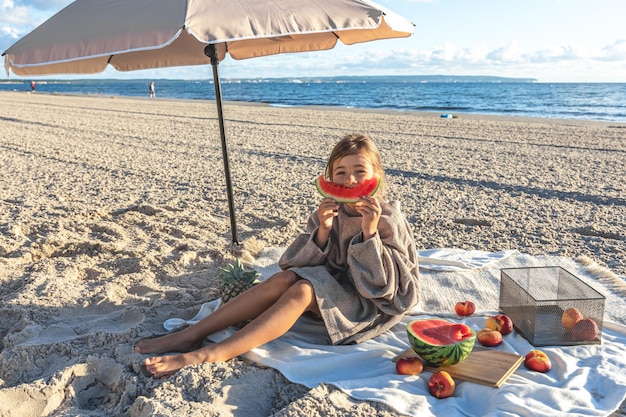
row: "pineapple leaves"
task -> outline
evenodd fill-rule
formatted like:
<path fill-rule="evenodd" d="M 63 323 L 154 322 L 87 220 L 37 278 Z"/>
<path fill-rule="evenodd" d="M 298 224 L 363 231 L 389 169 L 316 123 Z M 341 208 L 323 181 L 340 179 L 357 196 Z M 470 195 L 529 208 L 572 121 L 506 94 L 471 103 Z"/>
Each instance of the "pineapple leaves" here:
<path fill-rule="evenodd" d="M 232 263 L 223 268 L 219 268 L 220 285 L 220 289 L 222 300 L 225 303 L 250 288 L 259 281 L 258 278 L 262 275 L 253 269 L 246 269 L 239 258 L 237 258 L 234 264 Z"/>

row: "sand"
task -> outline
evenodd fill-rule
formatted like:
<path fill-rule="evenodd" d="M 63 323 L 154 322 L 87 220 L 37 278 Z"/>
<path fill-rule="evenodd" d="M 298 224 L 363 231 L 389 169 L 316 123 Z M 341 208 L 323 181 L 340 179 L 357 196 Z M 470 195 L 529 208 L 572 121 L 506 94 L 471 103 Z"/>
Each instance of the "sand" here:
<path fill-rule="evenodd" d="M 240 245 L 232 245 L 215 103 L 195 100 L 138 99 L 17 93 L 0 93 L 0 318 L 0 416 L 146 416 L 150 415 L 273 416 L 395 416 L 393 409 L 375 403 L 354 401 L 330 385 L 310 389 L 287 381 L 279 372 L 239 360 L 188 367 L 168 380 L 154 380 L 142 371 L 143 356 L 131 351 L 135 340 L 163 332 L 162 322 L 169 317 L 192 317 L 203 302 L 217 298 L 217 269 L 239 256 L 249 261 L 264 247 L 286 246 L 300 231 L 319 200 L 311 181 L 321 172 L 330 149 L 345 132 L 368 132 L 380 146 L 388 176 L 390 198 L 399 199 L 413 228 L 418 248 L 448 247 L 494 251 L 513 249 L 533 255 L 561 255 L 601 266 L 621 280 L 626 274 L 626 124 L 468 115 L 442 120 L 438 114 L 325 108 L 279 108 L 226 102 L 225 111 Z"/>

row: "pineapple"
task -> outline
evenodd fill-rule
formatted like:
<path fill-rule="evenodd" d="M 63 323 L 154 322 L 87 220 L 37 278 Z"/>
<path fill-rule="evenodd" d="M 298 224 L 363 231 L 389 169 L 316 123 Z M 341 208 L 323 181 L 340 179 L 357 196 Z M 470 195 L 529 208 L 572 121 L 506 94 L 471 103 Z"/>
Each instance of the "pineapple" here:
<path fill-rule="evenodd" d="M 226 303 L 231 299 L 253 286 L 258 280 L 257 278 L 261 275 L 255 270 L 246 269 L 239 258 L 237 258 L 234 264 L 229 264 L 223 268 L 219 268 L 220 284 L 220 288 L 222 303 Z"/>

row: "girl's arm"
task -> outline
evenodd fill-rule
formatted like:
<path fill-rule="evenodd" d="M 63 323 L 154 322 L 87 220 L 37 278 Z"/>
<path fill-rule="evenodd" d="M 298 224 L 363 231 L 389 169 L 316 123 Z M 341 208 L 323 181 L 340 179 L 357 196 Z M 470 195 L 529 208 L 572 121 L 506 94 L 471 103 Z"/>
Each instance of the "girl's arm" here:
<path fill-rule="evenodd" d="M 288 247 L 279 260 L 279 266 L 283 269 L 294 267 L 312 266 L 321 265 L 325 263 L 329 252 L 328 237 L 326 233 L 326 237 L 320 236 L 320 229 L 319 218 L 315 212 L 309 218 L 307 225 L 306 232 L 299 235 Z M 320 241 L 323 237 L 323 245 L 318 244 L 318 238 Z"/>

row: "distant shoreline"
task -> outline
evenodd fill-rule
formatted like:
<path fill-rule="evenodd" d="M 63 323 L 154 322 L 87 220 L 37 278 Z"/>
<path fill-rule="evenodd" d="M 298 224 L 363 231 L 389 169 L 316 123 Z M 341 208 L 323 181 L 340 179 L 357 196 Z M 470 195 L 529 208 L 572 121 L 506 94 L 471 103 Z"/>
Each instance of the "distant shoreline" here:
<path fill-rule="evenodd" d="M 626 82 L 606 81 L 544 81 L 531 77 L 503 77 L 499 76 L 463 75 L 374 75 L 368 76 L 349 75 L 345 76 L 295 76 L 273 77 L 221 77 L 221 83 L 238 82 L 273 82 L 299 80 L 305 82 L 309 82 L 317 80 L 332 81 L 344 81 L 357 82 L 374 79 L 379 82 L 399 82 L 403 81 L 410 82 L 455 83 L 521 83 L 554 84 L 626 84 Z M 65 76 L 58 78 L 51 76 L 43 77 L 22 77 L 14 76 L 9 78 L 0 78 L 0 84 L 12 84 L 29 83 L 33 81 L 45 83 L 66 82 L 130 82 L 135 81 L 140 82 L 163 81 L 198 82 L 213 82 L 212 77 L 187 79 L 151 77 L 145 78 L 103 78 L 83 77 L 79 76 L 70 78 Z"/>
<path fill-rule="evenodd" d="M 374 79 L 380 82 L 386 80 L 390 82 L 406 81 L 417 82 L 423 81 L 432 82 L 491 82 L 532 83 L 539 82 L 537 78 L 521 77 L 479 76 L 445 75 L 376 75 L 370 76 L 351 75 L 347 76 L 304 76 L 282 77 L 223 77 L 221 82 L 238 81 L 262 81 L 301 80 L 305 82 L 308 80 L 333 80 L 338 81 L 345 80 L 358 82 L 359 80 Z M 64 78 L 43 78 L 42 81 L 129 81 L 137 80 L 143 82 L 153 80 L 184 81 L 212 81 L 212 78 L 196 79 L 149 78 Z M 37 81 L 38 77 L 24 77 L 20 79 L 25 82 L 33 80 Z M 11 80 L 0 78 L 0 83 Z"/>

